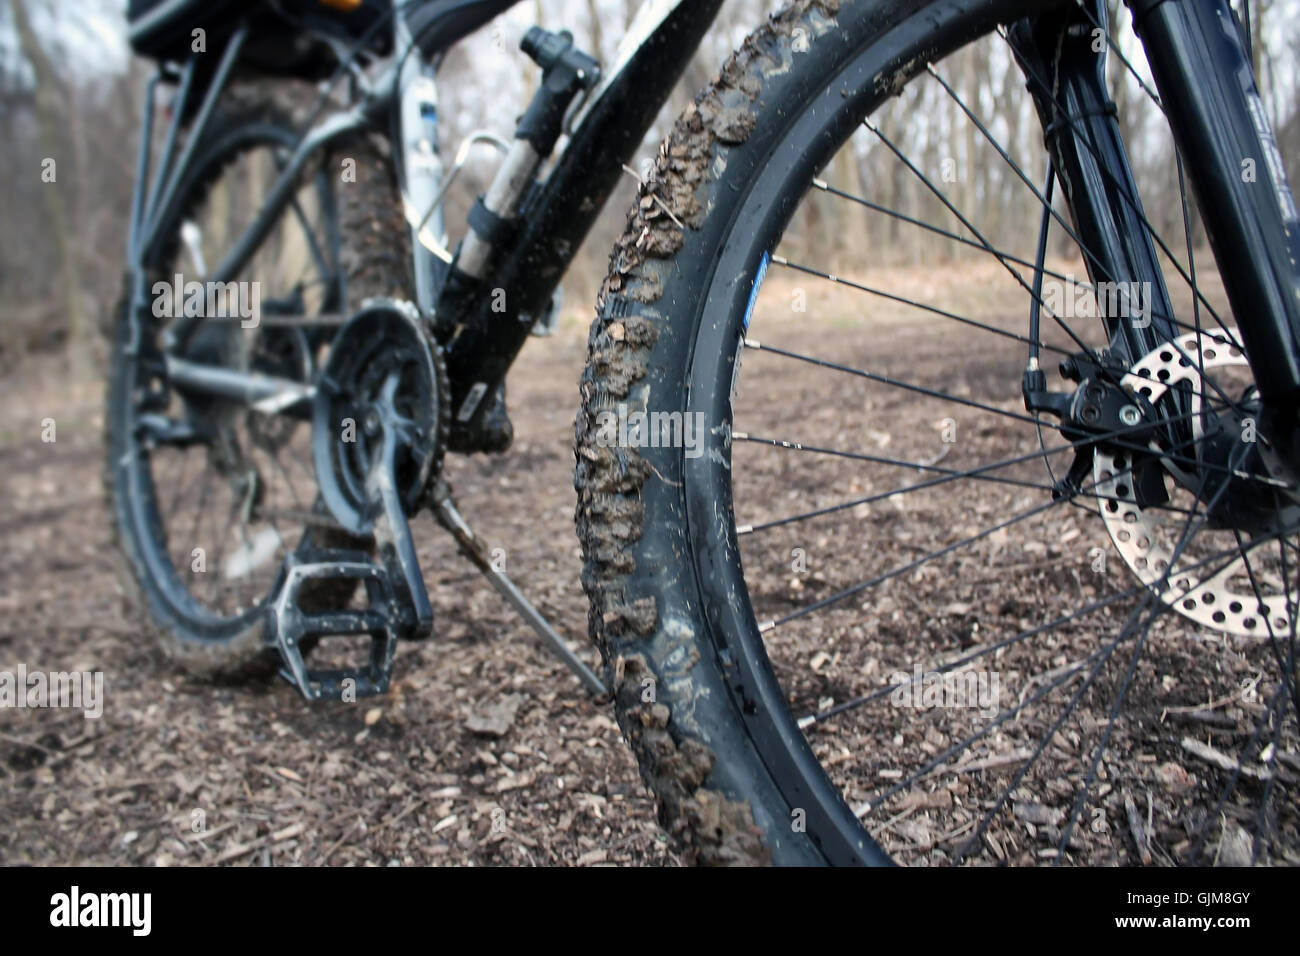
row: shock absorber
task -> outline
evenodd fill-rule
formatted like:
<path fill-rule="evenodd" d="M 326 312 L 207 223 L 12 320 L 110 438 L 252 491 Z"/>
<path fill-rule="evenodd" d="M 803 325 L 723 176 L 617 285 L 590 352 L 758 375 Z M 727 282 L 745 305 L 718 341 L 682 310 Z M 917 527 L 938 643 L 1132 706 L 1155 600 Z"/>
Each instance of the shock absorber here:
<path fill-rule="evenodd" d="M 564 118 L 576 95 L 591 88 L 600 78 L 600 63 L 574 46 L 572 34 L 567 31 L 555 33 L 533 26 L 521 41 L 521 49 L 543 69 L 542 83 L 515 130 L 511 147 L 486 193 L 478 197 L 468 217 L 469 230 L 458 249 L 438 304 L 438 323 L 444 328 L 454 322 L 489 273 L 494 251 L 513 235 L 522 209 L 536 181 L 539 168 L 551 154 L 563 130 Z"/>

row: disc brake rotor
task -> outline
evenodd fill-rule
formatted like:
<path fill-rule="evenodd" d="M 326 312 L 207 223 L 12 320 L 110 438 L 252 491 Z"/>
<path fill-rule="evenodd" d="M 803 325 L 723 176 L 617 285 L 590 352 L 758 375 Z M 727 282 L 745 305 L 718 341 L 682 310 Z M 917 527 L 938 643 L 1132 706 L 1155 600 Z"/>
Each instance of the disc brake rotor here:
<path fill-rule="evenodd" d="M 1267 638 L 1271 626 L 1274 632 L 1290 629 L 1289 605 L 1294 606 L 1297 594 L 1276 580 L 1273 595 L 1258 594 L 1248 580 L 1244 559 L 1239 556 L 1218 568 L 1219 561 L 1202 564 L 1184 551 L 1175 562 L 1176 537 L 1158 518 L 1158 509 L 1144 509 L 1136 497 L 1131 456 L 1098 447 L 1094 455 L 1094 477 L 1100 511 L 1113 544 L 1133 573 L 1148 587 L 1161 589 L 1160 600 L 1188 619 L 1215 631 L 1246 637 Z M 1143 357 L 1122 379 L 1124 388 L 1144 396 L 1154 405 L 1174 385 L 1187 382 L 1191 390 L 1191 415 L 1194 436 L 1199 440 L 1204 399 L 1201 371 L 1248 364 L 1247 357 L 1222 334 L 1190 332 Z M 1263 544 L 1246 542 L 1242 545 L 1247 553 Z M 1152 442 L 1153 454 L 1160 456 L 1160 448 Z M 1236 340 L 1235 329 L 1227 333 Z"/>

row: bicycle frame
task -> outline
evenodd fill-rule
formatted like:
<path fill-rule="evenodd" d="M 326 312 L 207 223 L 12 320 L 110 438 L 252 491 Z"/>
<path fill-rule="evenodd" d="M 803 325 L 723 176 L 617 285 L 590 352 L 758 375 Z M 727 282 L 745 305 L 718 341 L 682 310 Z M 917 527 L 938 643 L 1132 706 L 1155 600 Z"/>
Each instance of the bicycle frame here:
<path fill-rule="evenodd" d="M 1245 45 L 1227 0 L 1128 0 L 1177 141 L 1206 143 L 1207 149 L 1186 150 L 1180 158 L 1206 217 L 1207 230 L 1266 408 L 1291 426 L 1300 401 L 1300 222 L 1252 75 Z M 583 104 L 566 146 L 520 212 L 522 228 L 495 249 L 491 278 L 444 341 L 455 425 L 467 428 L 488 405 L 480 400 L 501 383 L 640 141 L 718 12 L 722 0 L 650 0 L 624 54 Z M 1008 34 L 1031 88 L 1094 282 L 1138 282 L 1150 289 L 1153 320 L 1147 328 L 1114 316 L 1109 320 L 1112 350 L 1129 364 L 1177 335 L 1172 307 L 1104 81 L 1104 59 L 1082 14 L 1068 7 L 1012 26 Z M 315 155 L 358 131 L 379 130 L 399 115 L 404 58 L 399 43 L 395 62 L 361 101 L 310 129 L 292 153 L 261 212 L 209 278 L 227 282 L 244 266 L 292 197 L 299 175 Z M 181 73 L 177 107 L 163 147 L 161 168 L 145 201 L 156 77 L 150 84 L 131 225 L 130 258 L 138 309 L 144 307 L 144 268 L 161 237 L 156 233 L 190 155 L 188 148 L 172 160 L 194 73 L 192 61 Z M 167 367 L 176 385 L 247 402 L 274 402 L 281 413 L 303 415 L 312 391 L 294 383 L 186 362 L 180 355 L 201 318 L 180 318 L 169 332 Z M 426 315 L 436 314 L 442 289 L 439 258 L 417 234 L 413 243 L 418 304 Z M 241 27 L 229 42 L 197 113 L 189 143 L 197 141 L 230 77 L 247 31 Z M 1286 247 L 1269 247 L 1261 223 L 1286 232 Z M 1260 181 L 1251 183 L 1236 164 L 1238 157 L 1256 161 Z M 434 67 L 424 58 L 412 57 L 417 72 L 432 78 Z M 1096 22 L 1105 23 L 1105 3 L 1090 0 Z M 1121 236 L 1142 237 L 1135 245 L 1122 243 Z M 395 143 L 403 142 L 399 121 Z"/>
<path fill-rule="evenodd" d="M 501 382 L 615 185 L 720 8 L 722 0 L 650 0 L 630 30 L 621 58 L 584 100 L 568 123 L 569 141 L 521 214 L 523 226 L 512 240 L 496 249 L 491 284 L 446 347 L 454 410 L 462 424 L 478 410 L 465 404 L 468 395 L 481 396 Z M 433 57 L 403 54 L 411 42 L 400 17 L 394 17 L 397 52 L 372 87 L 352 107 L 330 116 L 304 133 L 276 180 L 262 208 L 207 279 L 227 283 L 247 264 L 293 197 L 303 171 L 313 159 L 334 144 L 360 132 L 375 131 L 391 135 L 395 150 L 402 142 L 401 90 L 414 77 L 434 77 Z M 161 75 L 149 81 L 128 248 L 136 311 L 146 308 L 146 267 L 163 240 L 158 228 L 191 158 L 190 147 L 199 140 L 232 74 L 248 30 L 241 26 L 229 40 L 196 113 L 185 150 L 174 158 L 182 117 L 188 109 L 195 69 L 193 59 L 183 67 L 159 170 L 150 186 L 149 154 L 154 124 L 154 97 Z M 213 369 L 185 360 L 184 349 L 204 319 L 182 316 L 168 329 L 166 363 L 169 378 L 179 387 L 238 401 L 272 403 L 280 414 L 307 415 L 312 392 L 300 384 L 231 369 Z M 437 310 L 442 265 L 418 226 L 429 210 L 407 210 L 413 233 L 414 270 L 418 304 L 427 317 Z M 505 290 L 506 311 L 493 311 L 494 290 Z M 403 197 L 407 196 L 406 156 L 398 168 Z M 446 46 L 461 38 L 455 34 L 439 38 Z"/>

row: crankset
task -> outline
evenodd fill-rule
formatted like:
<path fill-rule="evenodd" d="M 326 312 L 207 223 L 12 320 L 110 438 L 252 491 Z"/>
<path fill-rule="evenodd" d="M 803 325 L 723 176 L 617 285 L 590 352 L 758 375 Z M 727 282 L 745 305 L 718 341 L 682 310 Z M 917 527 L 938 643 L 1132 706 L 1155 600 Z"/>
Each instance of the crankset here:
<path fill-rule="evenodd" d="M 362 550 L 300 547 L 285 568 L 270 620 L 284 667 L 280 673 L 309 699 L 353 699 L 382 693 L 388 688 L 397 640 L 427 638 L 434 617 L 410 531 L 409 519 L 420 507 L 429 507 L 460 548 L 593 695 L 605 692 L 603 684 L 505 574 L 457 510 L 439 468 L 447 429 L 447 385 L 441 355 L 413 307 L 385 300 L 371 301 L 339 330 L 318 380 L 313 407 L 313 456 L 325 521 L 347 538 L 376 541 L 377 560 Z M 309 668 L 305 659 L 322 639 L 346 635 L 370 637 L 370 654 L 363 668 L 326 670 Z M 364 584 L 365 605 L 318 609 L 304 594 L 358 593 L 357 583 Z M 343 588 L 307 587 L 312 581 L 323 586 L 335 581 Z"/>
<path fill-rule="evenodd" d="M 354 539 L 375 539 L 377 561 L 363 551 L 301 549 L 285 569 L 283 583 L 271 610 L 278 649 L 285 664 L 282 675 L 310 699 L 346 697 L 349 691 L 357 698 L 381 693 L 388 688 L 397 640 L 426 638 L 432 631 L 432 609 L 418 563 L 409 523 L 440 460 L 446 424 L 446 385 L 440 356 L 413 307 L 387 300 L 373 300 L 339 330 L 319 379 L 313 409 L 313 455 L 320 496 L 332 522 Z M 304 657 L 323 638 L 342 635 L 369 636 L 371 650 L 365 666 L 355 669 L 311 670 Z M 306 610 L 299 599 L 306 585 L 310 582 L 351 582 L 364 584 L 366 607 Z"/>

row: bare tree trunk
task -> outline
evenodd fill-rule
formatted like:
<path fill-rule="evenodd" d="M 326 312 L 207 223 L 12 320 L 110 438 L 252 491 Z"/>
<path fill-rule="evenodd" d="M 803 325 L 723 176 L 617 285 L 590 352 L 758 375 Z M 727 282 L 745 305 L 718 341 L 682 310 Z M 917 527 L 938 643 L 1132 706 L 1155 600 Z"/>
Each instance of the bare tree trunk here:
<path fill-rule="evenodd" d="M 1111 0 L 1109 8 L 1109 30 L 1111 47 L 1108 51 L 1108 64 L 1112 77 L 1112 96 L 1117 108 L 1117 115 L 1121 136 L 1127 144 L 1132 144 L 1134 140 L 1135 111 L 1130 96 L 1134 79 L 1115 51 L 1121 49 L 1122 36 L 1120 22 L 1122 3 L 1118 0 Z"/>
<path fill-rule="evenodd" d="M 80 375 L 88 374 L 91 368 L 90 333 L 86 319 L 78 270 L 72 240 L 75 230 L 68 211 L 76 205 L 65 201 L 65 185 L 76 182 L 76 159 L 67 161 L 63 170 L 58 169 L 59 131 L 64 117 L 63 100 L 58 78 L 31 25 L 26 6 L 27 0 L 14 0 L 13 7 L 15 26 L 23 55 L 32 66 L 35 77 L 34 103 L 41 149 L 47 159 L 55 160 L 54 181 L 42 183 L 44 201 L 57 259 L 70 340 L 69 352 L 74 372 Z M 40 175 L 43 171 L 32 170 L 29 175 Z"/>
<path fill-rule="evenodd" d="M 603 39 L 603 33 L 600 13 L 597 0 L 587 0 L 587 7 L 590 23 L 590 52 L 599 60 L 604 60 Z"/>
<path fill-rule="evenodd" d="M 1263 23 L 1268 5 L 1264 0 L 1258 0 L 1252 10 L 1251 29 L 1252 65 L 1257 82 L 1262 82 L 1262 60 L 1264 41 Z"/>
<path fill-rule="evenodd" d="M 823 206 L 822 229 L 819 239 L 825 254 L 824 261 L 839 271 L 845 271 L 864 264 L 864 253 L 870 246 L 867 228 L 867 211 L 860 205 L 832 195 L 819 195 L 815 197 Z M 853 196 L 864 196 L 864 191 L 854 142 L 851 138 L 834 156 L 830 165 L 827 178 L 831 185 Z"/>
<path fill-rule="evenodd" d="M 977 177 L 982 166 L 976 159 L 977 145 L 977 130 L 974 123 L 962 113 L 960 120 L 963 130 L 963 160 L 958 172 L 962 184 L 960 208 L 965 216 L 969 218 L 982 230 L 988 229 L 988 221 L 981 214 Z M 981 87 L 987 75 L 987 69 L 980 56 L 983 45 L 976 43 L 962 51 L 961 56 L 965 59 L 963 80 L 965 88 L 963 98 L 968 107 L 978 116 L 982 116 L 981 101 Z M 954 256 L 959 256 L 963 250 L 956 247 L 950 247 Z"/>

